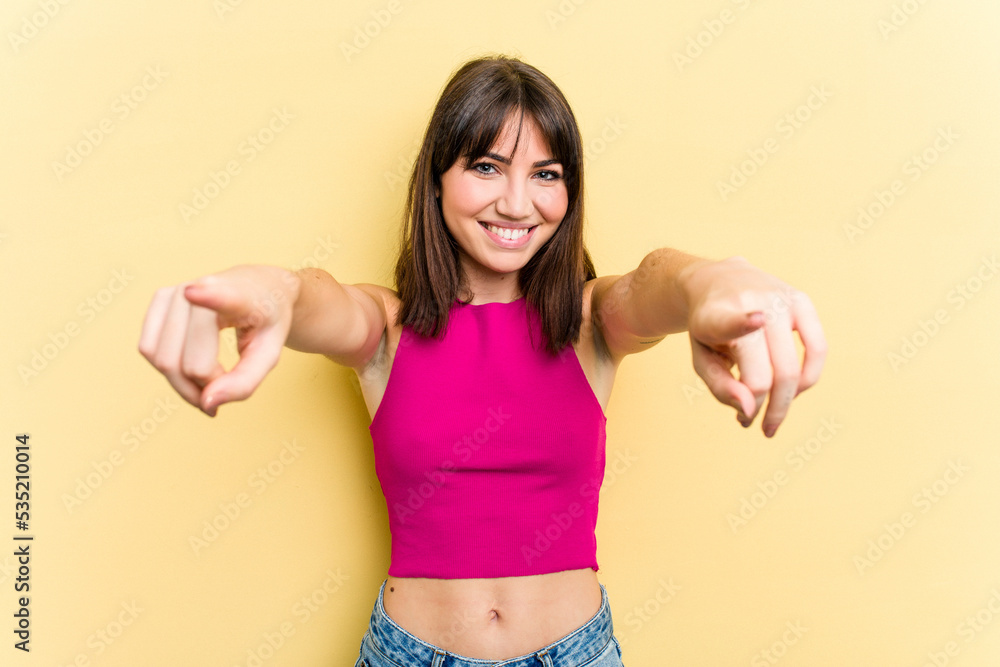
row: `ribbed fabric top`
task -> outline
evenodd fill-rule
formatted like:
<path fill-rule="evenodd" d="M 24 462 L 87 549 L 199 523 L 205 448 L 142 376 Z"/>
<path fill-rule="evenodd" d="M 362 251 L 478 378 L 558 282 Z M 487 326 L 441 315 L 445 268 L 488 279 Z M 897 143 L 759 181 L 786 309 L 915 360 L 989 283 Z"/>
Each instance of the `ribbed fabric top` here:
<path fill-rule="evenodd" d="M 599 492 L 605 468 L 606 419 L 570 344 L 554 357 L 545 350 L 538 315 L 522 299 L 514 302 L 453 306 L 444 338 L 439 340 L 419 335 L 404 327 L 385 392 L 371 425 L 376 470 L 387 504 L 391 536 L 390 576 L 442 578 L 487 578 L 530 575 L 585 568 L 597 570 L 595 530 Z"/>

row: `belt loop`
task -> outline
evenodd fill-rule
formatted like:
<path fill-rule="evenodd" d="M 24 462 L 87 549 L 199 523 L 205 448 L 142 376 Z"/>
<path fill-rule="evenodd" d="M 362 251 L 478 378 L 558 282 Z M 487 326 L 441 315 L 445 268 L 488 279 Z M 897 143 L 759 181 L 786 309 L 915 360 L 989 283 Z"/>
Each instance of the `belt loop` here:
<path fill-rule="evenodd" d="M 553 667 L 553 663 L 552 659 L 549 655 L 547 650 L 544 650 L 536 654 L 536 656 L 544 667 Z"/>
<path fill-rule="evenodd" d="M 433 659 L 430 667 L 442 667 L 446 654 L 439 650 L 435 650 Z"/>

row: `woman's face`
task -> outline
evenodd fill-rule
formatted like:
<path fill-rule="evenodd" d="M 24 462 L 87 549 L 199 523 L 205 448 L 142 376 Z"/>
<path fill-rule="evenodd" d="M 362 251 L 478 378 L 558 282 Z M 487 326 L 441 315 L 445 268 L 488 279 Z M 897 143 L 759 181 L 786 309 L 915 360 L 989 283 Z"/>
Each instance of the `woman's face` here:
<path fill-rule="evenodd" d="M 441 176 L 440 199 L 445 224 L 460 246 L 460 262 L 474 292 L 479 281 L 501 279 L 508 274 L 516 274 L 556 231 L 567 211 L 568 198 L 562 165 L 555 161 L 534 120 L 525 115 L 516 153 L 513 153 L 517 134 L 517 122 L 508 121 L 495 144 L 486 156 L 467 164 L 462 158 Z"/>

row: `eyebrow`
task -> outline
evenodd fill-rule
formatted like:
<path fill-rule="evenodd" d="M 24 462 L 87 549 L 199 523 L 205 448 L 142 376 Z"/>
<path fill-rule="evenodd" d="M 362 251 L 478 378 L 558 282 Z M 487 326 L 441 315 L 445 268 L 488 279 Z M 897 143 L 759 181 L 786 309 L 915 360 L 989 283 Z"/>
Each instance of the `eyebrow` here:
<path fill-rule="evenodd" d="M 493 153 L 489 152 L 484 155 L 484 157 L 492 159 L 502 163 L 506 165 L 510 165 L 511 161 L 509 158 Z M 532 167 L 535 168 L 543 167 L 555 164 L 561 164 L 559 160 L 555 159 L 547 159 L 549 160 L 544 160 L 533 163 Z"/>

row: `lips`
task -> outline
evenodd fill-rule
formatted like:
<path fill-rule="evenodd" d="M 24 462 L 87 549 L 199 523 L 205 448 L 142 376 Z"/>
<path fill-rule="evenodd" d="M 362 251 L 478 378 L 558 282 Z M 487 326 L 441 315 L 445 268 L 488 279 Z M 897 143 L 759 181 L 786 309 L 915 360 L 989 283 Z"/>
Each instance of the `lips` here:
<path fill-rule="evenodd" d="M 506 248 L 517 248 L 525 245 L 532 236 L 537 226 L 504 226 L 483 222 L 478 222 L 486 233 L 496 244 Z"/>

